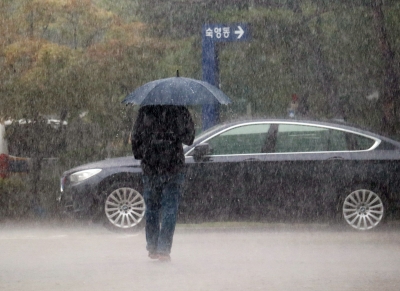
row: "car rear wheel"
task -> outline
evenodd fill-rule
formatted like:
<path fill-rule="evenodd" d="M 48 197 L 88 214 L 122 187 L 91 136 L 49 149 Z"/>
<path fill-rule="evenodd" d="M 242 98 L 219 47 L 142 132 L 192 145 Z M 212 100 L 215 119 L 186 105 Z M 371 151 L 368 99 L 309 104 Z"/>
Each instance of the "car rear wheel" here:
<path fill-rule="evenodd" d="M 113 230 L 138 230 L 144 228 L 145 217 L 144 219 L 145 211 L 145 204 L 143 196 L 129 184 L 125 183 L 118 183 L 118 184 L 111 186 L 107 192 L 107 195 L 104 204 L 104 214 L 106 221 L 106 226 L 110 227 Z"/>
<path fill-rule="evenodd" d="M 344 198 L 342 206 L 342 213 L 343 217 L 347 224 L 354 228 L 358 230 L 368 230 L 376 228 L 378 225 L 382 224 L 386 210 L 385 204 L 383 198 L 372 190 L 362 188 L 361 188 L 350 193 Z"/>

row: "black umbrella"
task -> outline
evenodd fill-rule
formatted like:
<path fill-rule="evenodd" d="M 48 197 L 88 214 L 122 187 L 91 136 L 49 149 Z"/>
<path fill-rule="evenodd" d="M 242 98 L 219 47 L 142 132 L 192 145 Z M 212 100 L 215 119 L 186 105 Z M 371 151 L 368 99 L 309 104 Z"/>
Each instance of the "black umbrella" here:
<path fill-rule="evenodd" d="M 152 81 L 141 86 L 127 96 L 122 102 L 124 104 L 135 104 L 143 106 L 148 105 L 193 105 L 216 104 L 228 104 L 232 101 L 221 90 L 206 82 L 194 79 L 181 77 L 177 73 L 177 77 L 168 78 Z"/>

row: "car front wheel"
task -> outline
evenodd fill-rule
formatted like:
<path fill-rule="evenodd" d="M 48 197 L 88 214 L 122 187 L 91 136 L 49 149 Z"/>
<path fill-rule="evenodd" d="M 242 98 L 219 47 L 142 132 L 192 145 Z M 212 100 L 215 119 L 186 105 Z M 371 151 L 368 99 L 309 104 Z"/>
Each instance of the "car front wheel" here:
<path fill-rule="evenodd" d="M 111 227 L 112 230 L 137 230 L 143 228 L 145 219 L 144 217 L 145 213 L 145 204 L 143 196 L 129 184 L 121 183 L 110 187 L 107 194 L 104 204 L 104 212 L 106 220 L 106 226 Z"/>
<path fill-rule="evenodd" d="M 358 230 L 369 230 L 375 228 L 382 223 L 386 211 L 384 202 L 381 196 L 373 191 L 361 188 L 352 192 L 346 196 L 343 202 L 342 207 L 342 214 L 345 221 L 352 227 Z"/>

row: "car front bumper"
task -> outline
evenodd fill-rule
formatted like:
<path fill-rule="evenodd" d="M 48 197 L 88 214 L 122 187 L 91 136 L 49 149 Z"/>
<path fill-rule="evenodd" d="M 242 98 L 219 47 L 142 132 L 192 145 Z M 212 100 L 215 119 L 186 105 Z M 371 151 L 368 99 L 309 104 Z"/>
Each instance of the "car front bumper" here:
<path fill-rule="evenodd" d="M 62 212 L 62 213 L 75 216 L 88 216 L 92 215 L 93 210 L 93 206 L 95 206 L 98 199 L 98 191 L 97 184 L 95 184 L 83 181 L 83 182 L 73 185 L 62 185 L 62 190 L 59 194 L 57 199 Z"/>

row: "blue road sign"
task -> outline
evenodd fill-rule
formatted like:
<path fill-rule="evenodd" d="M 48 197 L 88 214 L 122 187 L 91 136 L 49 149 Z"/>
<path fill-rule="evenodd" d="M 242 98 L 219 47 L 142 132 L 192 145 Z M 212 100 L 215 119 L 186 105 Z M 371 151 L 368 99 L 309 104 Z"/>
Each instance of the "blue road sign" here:
<path fill-rule="evenodd" d="M 219 76 L 218 53 L 215 44 L 219 42 L 228 42 L 247 41 L 250 37 L 250 33 L 247 24 L 241 23 L 234 24 L 204 24 L 202 30 L 202 60 L 203 80 L 219 88 Z M 208 105 L 204 105 L 202 111 L 202 128 L 205 130 L 215 125 L 219 122 L 219 104 L 210 104 Z"/>
<path fill-rule="evenodd" d="M 247 41 L 250 36 L 249 30 L 247 24 L 241 23 L 235 24 L 207 24 L 203 25 L 203 39 L 214 42 L 230 42 L 243 41 Z"/>

